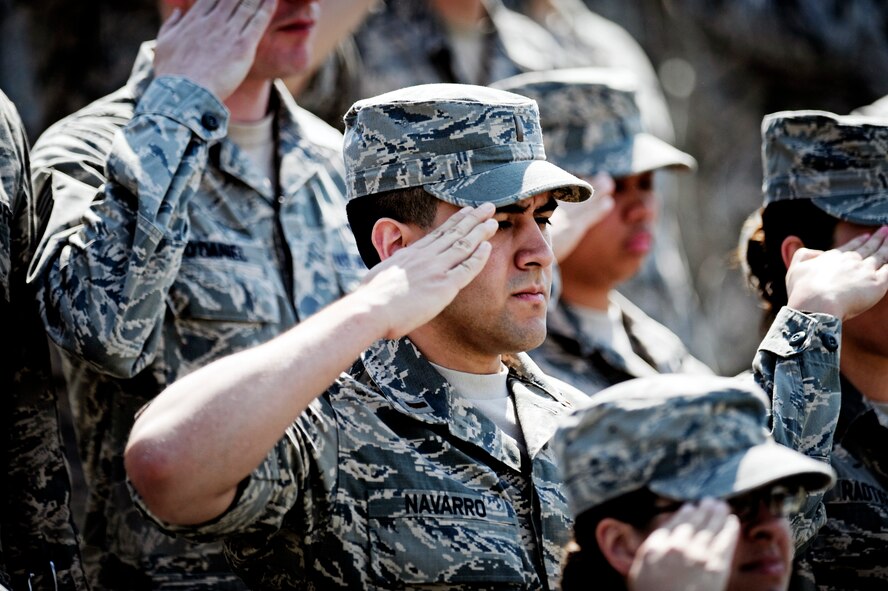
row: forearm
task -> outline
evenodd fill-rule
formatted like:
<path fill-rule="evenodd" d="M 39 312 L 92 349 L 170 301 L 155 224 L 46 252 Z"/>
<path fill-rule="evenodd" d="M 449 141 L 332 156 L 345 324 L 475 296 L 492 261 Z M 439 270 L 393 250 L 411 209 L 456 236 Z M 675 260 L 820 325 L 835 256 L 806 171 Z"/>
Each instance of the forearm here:
<path fill-rule="evenodd" d="M 168 523 L 188 524 L 201 523 L 223 513 L 233 501 L 238 484 L 258 466 L 296 418 L 346 370 L 369 345 L 383 336 L 386 330 L 361 290 L 328 307 L 276 339 L 208 365 L 175 383 L 153 401 L 138 418 L 132 430 L 125 457 L 129 478 L 153 513 Z"/>
<path fill-rule="evenodd" d="M 224 135 L 227 111 L 207 90 L 180 79 L 164 78 L 153 81 L 139 103 L 130 121 L 116 133 L 105 158 L 106 179 L 97 179 L 95 167 L 73 165 L 92 147 L 79 137 L 51 137 L 34 152 L 37 175 L 55 202 L 53 216 L 34 271 L 46 327 L 51 338 L 62 347 L 111 374 L 129 378 L 152 361 L 167 291 L 177 274 L 189 230 L 187 207 L 207 165 L 208 141 Z M 62 145 L 83 143 L 67 151 L 68 164 L 58 157 Z M 220 127 L 211 131 L 203 125 L 214 115 Z M 79 130 L 85 137 L 90 124 Z"/>
<path fill-rule="evenodd" d="M 838 344 L 841 337 L 841 320 L 827 314 L 805 314 L 789 308 L 783 308 L 760 346 L 754 364 L 755 379 L 772 398 L 772 428 L 775 441 L 829 465 L 832 451 L 833 437 L 841 405 L 840 377 Z M 801 513 L 792 522 L 796 545 L 800 546 L 812 538 L 823 524 L 826 518 L 820 494 L 810 494 Z"/>

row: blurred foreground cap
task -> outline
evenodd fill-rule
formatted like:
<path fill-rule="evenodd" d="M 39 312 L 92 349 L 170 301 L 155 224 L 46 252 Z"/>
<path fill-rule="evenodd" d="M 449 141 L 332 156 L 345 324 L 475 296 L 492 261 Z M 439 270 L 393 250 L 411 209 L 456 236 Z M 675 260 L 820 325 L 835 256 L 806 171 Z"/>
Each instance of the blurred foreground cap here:
<path fill-rule="evenodd" d="M 834 474 L 830 466 L 774 442 L 767 432 L 767 400 L 756 384 L 735 378 L 682 375 L 662 375 L 628 381 L 600 392 L 566 418 L 555 436 L 553 447 L 564 477 L 569 504 L 575 516 L 604 502 L 645 486 L 658 495 L 678 500 L 696 500 L 704 497 L 729 498 L 770 483 L 791 478 L 810 491 L 824 489 L 834 482 Z"/>

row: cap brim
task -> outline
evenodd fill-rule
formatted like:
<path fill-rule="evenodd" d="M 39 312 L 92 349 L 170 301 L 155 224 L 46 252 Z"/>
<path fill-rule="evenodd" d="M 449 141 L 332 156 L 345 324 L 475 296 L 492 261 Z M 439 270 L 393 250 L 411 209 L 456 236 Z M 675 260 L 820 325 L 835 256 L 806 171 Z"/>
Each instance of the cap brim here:
<path fill-rule="evenodd" d="M 826 213 L 832 216 L 853 223 L 874 226 L 888 225 L 888 191 L 881 191 L 864 195 L 820 197 L 811 199 L 812 203 Z"/>
<path fill-rule="evenodd" d="M 828 464 L 814 460 L 800 453 L 773 442 L 767 442 L 720 461 L 718 467 L 713 470 L 710 465 L 701 465 L 698 470 L 687 471 L 665 478 L 655 478 L 647 485 L 653 492 L 666 497 L 681 500 L 695 500 L 705 497 L 730 498 L 769 484 L 790 479 L 810 492 L 825 490 L 835 483 L 835 473 Z"/>
<path fill-rule="evenodd" d="M 582 201 L 587 199 L 594 193 L 591 185 L 549 162 L 542 160 L 528 160 L 524 161 L 511 162 L 472 176 L 444 182 L 423 185 L 426 191 L 445 202 L 460 206 L 477 206 L 488 201 L 498 207 L 511 204 L 544 192 L 552 192 L 555 198 L 564 201 Z"/>
<path fill-rule="evenodd" d="M 623 177 L 666 168 L 689 171 L 697 169 L 697 162 L 693 157 L 651 134 L 637 133 L 631 140 L 616 146 L 609 146 L 586 152 L 579 149 L 561 150 L 547 148 L 547 154 L 552 162 L 581 176 L 590 177 L 600 172 L 605 172 L 614 177 Z"/>

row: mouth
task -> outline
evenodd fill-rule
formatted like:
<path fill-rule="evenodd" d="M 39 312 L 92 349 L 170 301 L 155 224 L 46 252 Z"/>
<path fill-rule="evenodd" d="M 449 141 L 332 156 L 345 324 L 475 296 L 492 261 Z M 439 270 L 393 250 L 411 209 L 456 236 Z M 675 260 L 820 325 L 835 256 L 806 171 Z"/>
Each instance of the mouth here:
<path fill-rule="evenodd" d="M 289 19 L 280 24 L 275 26 L 275 30 L 282 32 L 301 33 L 308 33 L 315 27 L 316 22 L 313 18 L 307 17 L 299 17 L 297 18 Z"/>
<path fill-rule="evenodd" d="M 777 556 L 768 556 L 744 563 L 740 567 L 740 571 L 744 573 L 773 577 L 783 577 L 787 572 L 787 564 Z"/>
<path fill-rule="evenodd" d="M 546 299 L 548 291 L 540 286 L 534 286 L 512 293 L 512 296 L 522 301 L 533 303 L 546 303 Z"/>
<path fill-rule="evenodd" d="M 651 232 L 647 230 L 640 230 L 631 234 L 624 244 L 627 251 L 633 254 L 645 254 L 649 252 L 653 243 L 653 236 Z"/>

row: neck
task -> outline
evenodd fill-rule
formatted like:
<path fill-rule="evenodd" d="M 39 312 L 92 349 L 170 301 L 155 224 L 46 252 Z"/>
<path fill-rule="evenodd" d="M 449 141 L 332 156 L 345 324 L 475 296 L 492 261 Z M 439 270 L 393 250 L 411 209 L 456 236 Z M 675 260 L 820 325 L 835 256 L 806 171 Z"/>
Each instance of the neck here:
<path fill-rule="evenodd" d="M 533 0 L 525 3 L 529 5 L 529 16 L 538 22 L 542 22 L 553 12 L 553 7 L 550 0 Z"/>
<path fill-rule="evenodd" d="M 254 80 L 247 78 L 224 102 L 231 114 L 231 121 L 238 123 L 246 123 L 259 121 L 266 115 L 268 111 L 272 85 L 271 79 L 258 79 Z"/>
<path fill-rule="evenodd" d="M 876 402 L 888 402 L 888 358 L 867 348 L 860 347 L 855 343 L 843 338 L 840 365 L 842 374 L 852 383 L 856 386 L 865 397 Z"/>
<path fill-rule="evenodd" d="M 560 299 L 570 304 L 603 311 L 607 311 L 609 307 L 609 300 L 610 288 L 596 288 L 585 286 L 575 284 L 569 281 L 563 281 L 562 290 Z"/>
<path fill-rule="evenodd" d="M 434 329 L 427 324 L 412 331 L 408 336 L 414 344 L 428 360 L 437 365 L 453 370 L 476 374 L 489 374 L 498 373 L 502 364 L 502 355 L 487 355 L 471 351 L 466 347 L 457 346 L 442 339 L 435 333 Z"/>
<path fill-rule="evenodd" d="M 485 17 L 486 13 L 483 3 L 479 0 L 432 0 L 432 4 L 435 11 L 438 15 L 445 23 L 453 27 L 462 28 L 470 28 L 477 25 Z"/>

